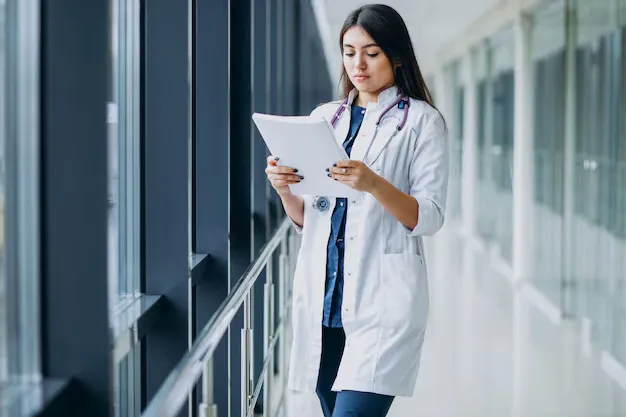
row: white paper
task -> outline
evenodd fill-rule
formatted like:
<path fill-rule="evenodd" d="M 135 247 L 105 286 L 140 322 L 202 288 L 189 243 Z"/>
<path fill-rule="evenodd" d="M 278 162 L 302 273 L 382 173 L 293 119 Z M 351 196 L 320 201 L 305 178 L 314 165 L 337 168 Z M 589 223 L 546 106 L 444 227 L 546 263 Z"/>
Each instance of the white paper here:
<path fill-rule="evenodd" d="M 359 192 L 329 177 L 326 169 L 341 160 L 349 158 L 341 145 L 336 141 L 333 130 L 328 121 L 320 117 L 302 116 L 278 116 L 255 113 L 252 118 L 272 155 L 279 158 L 278 165 L 299 169 L 296 175 L 300 175 L 305 178 L 298 184 L 290 185 L 290 189 L 294 194 L 301 195 L 353 198 L 358 196 Z"/>

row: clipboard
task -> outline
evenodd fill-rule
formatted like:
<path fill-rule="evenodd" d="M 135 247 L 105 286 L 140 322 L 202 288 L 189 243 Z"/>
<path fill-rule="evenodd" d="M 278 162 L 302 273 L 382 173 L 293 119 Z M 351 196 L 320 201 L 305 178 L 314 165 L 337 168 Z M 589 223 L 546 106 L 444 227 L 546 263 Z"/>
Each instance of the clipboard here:
<path fill-rule="evenodd" d="M 334 130 L 328 121 L 321 117 L 305 116 L 283 116 L 255 113 L 251 117 L 272 155 L 279 157 L 278 165 L 298 168 L 298 175 L 305 177 L 300 183 L 288 186 L 295 195 L 305 195 L 350 198 L 357 198 L 360 192 L 329 177 L 326 169 L 332 167 L 337 161 L 349 159 L 345 150 L 338 142 L 335 137 Z"/>

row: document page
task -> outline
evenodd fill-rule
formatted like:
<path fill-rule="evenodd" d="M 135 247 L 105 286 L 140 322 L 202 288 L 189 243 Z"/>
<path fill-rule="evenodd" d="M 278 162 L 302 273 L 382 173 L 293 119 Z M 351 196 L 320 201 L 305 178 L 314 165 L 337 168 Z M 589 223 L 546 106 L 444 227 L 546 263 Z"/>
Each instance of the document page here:
<path fill-rule="evenodd" d="M 334 131 L 329 122 L 320 117 L 302 116 L 279 116 L 254 113 L 252 118 L 272 155 L 279 158 L 278 165 L 298 168 L 298 174 L 305 178 L 298 184 L 290 185 L 291 192 L 298 195 L 307 195 L 352 198 L 358 196 L 359 192 L 329 177 L 326 169 L 331 167 L 337 162 L 348 158 L 345 151 L 335 138 Z"/>

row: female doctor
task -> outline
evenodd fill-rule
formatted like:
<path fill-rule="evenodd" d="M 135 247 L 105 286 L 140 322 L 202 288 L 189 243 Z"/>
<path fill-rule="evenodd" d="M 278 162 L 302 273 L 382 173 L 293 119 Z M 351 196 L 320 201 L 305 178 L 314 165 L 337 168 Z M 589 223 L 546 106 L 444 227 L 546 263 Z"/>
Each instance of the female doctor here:
<path fill-rule="evenodd" d="M 342 78 L 345 100 L 321 105 L 311 114 L 328 119 L 335 128 L 336 138 L 350 157 L 326 169 L 330 177 L 358 191 L 359 197 L 350 200 L 320 196 L 298 196 L 291 193 L 289 186 L 303 180 L 296 167 L 279 166 L 279 155 L 269 157 L 266 173 L 302 240 L 293 285 L 293 338 L 289 374 L 289 387 L 295 390 L 316 392 L 325 417 L 370 416 L 382 417 L 386 415 L 395 396 L 412 396 L 416 381 L 429 309 L 427 276 L 422 235 L 432 235 L 440 229 L 444 221 L 448 175 L 448 147 L 444 119 L 435 108 L 417 63 L 408 31 L 402 18 L 394 9 L 383 5 L 368 5 L 351 12 L 340 33 L 340 47 L 343 58 Z"/>

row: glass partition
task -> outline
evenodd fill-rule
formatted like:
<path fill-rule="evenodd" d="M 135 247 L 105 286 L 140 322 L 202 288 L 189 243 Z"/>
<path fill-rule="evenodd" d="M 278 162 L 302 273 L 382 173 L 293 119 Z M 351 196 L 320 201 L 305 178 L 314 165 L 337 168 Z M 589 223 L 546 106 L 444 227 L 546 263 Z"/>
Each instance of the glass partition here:
<path fill-rule="evenodd" d="M 573 229 L 567 231 L 567 238 L 574 242 L 573 255 L 573 282 L 577 291 L 573 308 L 580 316 L 590 319 L 593 324 L 593 339 L 602 347 L 610 346 L 614 335 L 617 346 L 620 332 L 613 333 L 614 321 L 608 319 L 613 315 L 619 324 L 624 322 L 615 311 L 621 311 L 620 300 L 623 285 L 624 271 L 623 259 L 626 254 L 620 223 L 624 209 L 620 200 L 625 186 L 622 157 L 624 144 L 623 128 L 620 113 L 623 109 L 623 81 L 622 32 L 618 28 L 616 18 L 618 14 L 613 0 L 600 0 L 593 2 L 581 2 L 578 7 L 578 30 L 576 68 L 576 133 L 575 182 L 576 186 Z M 622 348 L 620 355 L 625 360 Z"/>
<path fill-rule="evenodd" d="M 113 315 L 123 310 L 139 293 L 139 227 L 140 223 L 139 158 L 140 97 L 139 93 L 140 49 L 140 10 L 138 1 L 110 0 L 110 78 L 108 110 L 109 142 L 109 286 L 111 313 Z"/>
<path fill-rule="evenodd" d="M 451 117 L 448 124 L 450 129 L 450 146 L 451 150 L 450 161 L 450 173 L 447 209 L 446 208 L 447 216 L 451 219 L 460 219 L 461 215 L 461 187 L 462 165 L 463 135 L 464 97 L 464 89 L 461 77 L 461 72 L 460 63 L 458 61 L 449 66 L 447 72 L 447 81 L 451 89 L 452 95 Z"/>
<path fill-rule="evenodd" d="M 110 52 L 109 61 L 108 118 L 109 204 L 108 223 L 109 307 L 112 322 L 132 308 L 140 293 L 140 168 L 140 4 L 138 0 L 109 0 Z M 138 343 L 113 366 L 115 403 L 115 416 L 123 417 L 139 415 L 140 402 L 140 374 L 141 349 Z"/>
<path fill-rule="evenodd" d="M 4 382 L 10 382 L 9 388 L 40 381 L 40 371 L 39 232 L 39 124 L 39 58 L 40 54 L 39 37 L 39 3 L 35 0 L 0 0 L 0 392 Z"/>
<path fill-rule="evenodd" d="M 534 269 L 531 278 L 535 286 L 552 300 L 555 305 L 560 306 L 562 297 L 562 259 L 564 235 L 564 186 L 565 126 L 565 24 L 563 3 L 553 2 L 534 13 L 531 38 L 534 79 L 533 104 L 533 161 L 534 177 L 533 220 L 534 228 L 533 261 Z"/>
<path fill-rule="evenodd" d="M 512 189 L 513 161 L 514 94 L 514 53 L 515 47 L 512 28 L 508 27 L 489 40 L 487 55 L 486 85 L 478 88 L 478 99 L 483 101 L 482 110 L 486 113 L 479 127 L 483 132 L 486 139 L 479 139 L 480 154 L 479 165 L 485 165 L 478 170 L 482 171 L 479 175 L 486 179 L 488 193 L 486 202 L 490 212 L 488 216 L 488 232 L 496 249 L 505 261 L 512 263 L 513 201 Z M 482 106 L 479 101 L 479 113 Z"/>
<path fill-rule="evenodd" d="M 492 93 L 491 76 L 491 50 L 486 43 L 478 47 L 475 62 L 476 101 L 477 111 L 477 173 L 477 200 L 481 202 L 490 202 L 494 200 L 493 193 L 494 193 L 491 168 L 492 126 L 492 103 L 490 99 Z M 494 214 L 489 210 L 477 210 L 477 233 L 484 241 L 489 242 L 493 241 L 494 235 Z"/>
<path fill-rule="evenodd" d="M 5 256 L 4 246 L 5 240 L 5 161 L 6 123 L 6 61 L 6 0 L 0 0 L 0 384 L 7 379 L 7 333 L 6 300 L 6 285 Z"/>
<path fill-rule="evenodd" d="M 613 212 L 614 220 L 613 236 L 615 240 L 613 259 L 614 282 L 611 318 L 612 325 L 610 330 L 611 336 L 610 351 L 621 363 L 626 365 L 626 313 L 626 0 L 622 0 L 621 7 L 621 25 L 619 37 L 619 56 L 617 60 L 619 64 L 619 89 L 618 126 L 613 163 L 613 182 L 616 191 L 613 200 L 614 208 Z"/>

